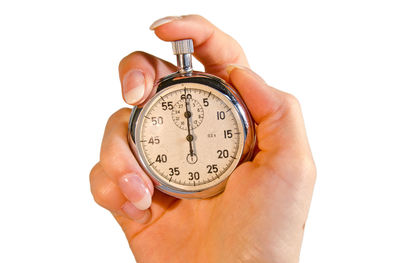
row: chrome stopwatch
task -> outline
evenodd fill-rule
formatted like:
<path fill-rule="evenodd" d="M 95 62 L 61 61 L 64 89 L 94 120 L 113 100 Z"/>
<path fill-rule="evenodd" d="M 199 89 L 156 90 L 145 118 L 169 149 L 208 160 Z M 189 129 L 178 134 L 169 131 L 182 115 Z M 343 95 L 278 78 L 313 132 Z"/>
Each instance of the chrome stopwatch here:
<path fill-rule="evenodd" d="M 192 71 L 192 63 L 193 43 L 191 39 L 172 42 L 174 53 L 177 57 L 178 72 L 160 79 L 156 84 L 157 93 L 141 108 L 133 107 L 129 125 L 129 140 L 131 148 L 140 165 L 153 181 L 157 189 L 167 194 L 180 198 L 205 198 L 213 196 L 223 191 L 228 178 L 238 164 L 250 159 L 254 148 L 255 136 L 253 122 L 244 103 L 236 91 L 223 80 L 213 75 Z"/>

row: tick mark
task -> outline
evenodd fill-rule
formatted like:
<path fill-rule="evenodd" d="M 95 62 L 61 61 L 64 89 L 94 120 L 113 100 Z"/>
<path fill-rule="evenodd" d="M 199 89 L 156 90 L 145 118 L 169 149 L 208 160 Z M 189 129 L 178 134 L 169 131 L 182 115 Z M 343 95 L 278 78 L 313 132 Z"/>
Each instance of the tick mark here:
<path fill-rule="evenodd" d="M 211 91 L 210 91 L 207 98 L 209 98 L 211 94 Z"/>
<path fill-rule="evenodd" d="M 146 142 L 148 140 L 142 140 L 139 142 Z"/>
<path fill-rule="evenodd" d="M 236 159 L 236 157 L 232 156 L 230 156 L 231 158 Z"/>
<path fill-rule="evenodd" d="M 161 95 L 160 98 L 164 101 L 165 101 Z"/>
<path fill-rule="evenodd" d="M 156 162 L 153 162 L 148 165 L 151 166 Z"/>
<path fill-rule="evenodd" d="M 149 117 L 145 116 L 144 115 L 145 118 L 150 119 Z"/>
<path fill-rule="evenodd" d="M 230 107 L 226 112 L 230 111 L 231 109 Z"/>

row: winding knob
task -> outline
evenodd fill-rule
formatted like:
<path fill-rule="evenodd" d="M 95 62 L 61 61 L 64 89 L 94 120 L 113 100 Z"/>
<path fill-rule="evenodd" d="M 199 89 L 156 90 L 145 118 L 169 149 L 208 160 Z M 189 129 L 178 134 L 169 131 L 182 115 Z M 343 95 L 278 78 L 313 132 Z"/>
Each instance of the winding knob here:
<path fill-rule="evenodd" d="M 191 54 L 194 52 L 193 43 L 192 39 L 183 39 L 185 40 L 180 40 L 172 42 L 172 46 L 173 52 L 174 55 L 185 54 Z"/>

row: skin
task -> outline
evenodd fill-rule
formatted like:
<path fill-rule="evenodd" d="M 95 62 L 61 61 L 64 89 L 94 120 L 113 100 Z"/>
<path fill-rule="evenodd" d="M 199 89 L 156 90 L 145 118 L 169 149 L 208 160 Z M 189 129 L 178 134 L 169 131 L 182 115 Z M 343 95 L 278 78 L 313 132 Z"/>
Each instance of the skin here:
<path fill-rule="evenodd" d="M 252 161 L 244 163 L 237 167 L 229 179 L 225 191 L 221 194 L 212 198 L 203 200 L 180 200 L 166 195 L 155 189 L 151 181 L 141 169 L 130 150 L 127 140 L 127 129 L 130 110 L 125 108 L 118 111 L 111 116 L 106 127 L 99 160 L 90 173 L 91 190 L 96 202 L 103 207 L 110 210 L 124 231 L 137 262 L 298 262 L 305 224 L 309 210 L 316 174 L 316 170 L 306 135 L 299 102 L 291 95 L 268 86 L 257 74 L 250 70 L 245 56 L 239 44 L 202 17 L 192 15 L 182 17 L 155 28 L 155 34 L 161 39 L 167 41 L 189 38 L 194 40 L 195 56 L 205 67 L 206 72 L 219 76 L 229 82 L 239 91 L 256 123 L 257 152 Z M 141 105 L 154 94 L 153 83 L 159 78 L 175 71 L 175 66 L 143 52 L 134 52 L 123 59 L 119 67 L 121 82 L 131 69 L 138 69 L 144 73 L 146 85 L 143 99 L 134 104 Z M 120 209 L 127 200 L 118 185 L 119 178 L 130 173 L 135 173 L 142 177 L 153 196 L 151 207 L 147 210 L 135 210 L 129 216 Z"/>

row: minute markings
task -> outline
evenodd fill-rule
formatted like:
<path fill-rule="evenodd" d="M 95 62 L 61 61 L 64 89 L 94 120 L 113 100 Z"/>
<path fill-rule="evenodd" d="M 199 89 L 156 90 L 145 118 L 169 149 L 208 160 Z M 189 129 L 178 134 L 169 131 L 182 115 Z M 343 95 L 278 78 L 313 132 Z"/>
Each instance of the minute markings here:
<path fill-rule="evenodd" d="M 235 113 L 231 113 L 233 108 L 229 108 L 220 95 L 212 93 L 209 89 L 196 88 L 186 86 L 174 91 L 165 93 L 160 93 L 160 95 L 148 109 L 146 114 L 147 119 L 160 115 L 166 120 L 171 120 L 171 122 L 161 128 L 153 127 L 149 121 L 145 121 L 146 124 L 143 126 L 145 134 L 152 134 L 152 136 L 159 136 L 164 141 L 158 148 L 149 148 L 143 143 L 146 152 L 146 158 L 149 162 L 160 148 L 167 150 L 166 154 L 170 155 L 172 160 L 168 160 L 168 165 L 159 163 L 151 163 L 151 170 L 155 171 L 160 177 L 162 173 L 169 166 L 177 164 L 179 156 L 173 158 L 175 151 L 177 141 L 174 136 L 178 132 L 169 125 L 173 122 L 171 118 L 166 118 L 161 111 L 161 101 L 173 101 L 174 103 L 180 100 L 180 95 L 185 90 L 193 95 L 193 99 L 197 99 L 202 106 L 203 98 L 209 98 L 211 109 L 204 112 L 207 116 L 216 110 L 228 112 L 226 120 L 229 120 L 223 126 L 215 127 L 216 132 L 222 129 L 231 129 L 236 134 L 240 135 L 238 123 Z M 224 142 L 218 146 L 219 142 L 217 140 L 216 144 L 200 147 L 199 152 L 208 148 L 213 149 L 216 147 L 220 149 L 227 149 L 233 156 L 219 163 L 220 167 L 220 175 L 216 174 L 206 176 L 200 169 L 202 181 L 187 181 L 187 169 L 181 166 L 181 175 L 172 178 L 166 173 L 163 177 L 166 182 L 170 182 L 172 185 L 179 184 L 198 188 L 200 184 L 208 184 L 220 178 L 225 178 L 224 173 L 231 165 L 234 160 L 233 158 L 238 150 L 238 144 L 241 136 L 234 136 L 235 139 Z M 197 141 L 207 140 L 207 137 L 202 137 L 203 134 L 213 133 L 213 131 L 201 128 L 197 134 Z M 215 123 L 204 118 L 206 127 L 213 128 Z M 188 150 L 186 145 L 185 152 Z M 202 163 L 207 162 L 203 159 Z M 149 139 L 143 139 L 142 142 Z M 191 171 L 195 168 L 192 166 Z M 167 154 L 170 152 L 172 155 Z"/>

